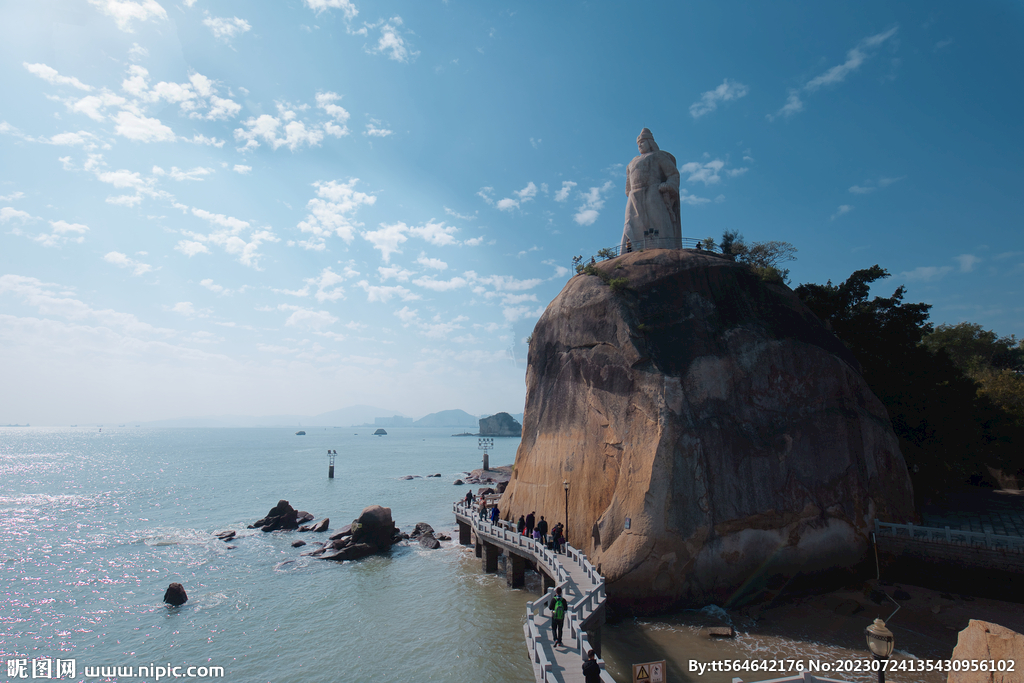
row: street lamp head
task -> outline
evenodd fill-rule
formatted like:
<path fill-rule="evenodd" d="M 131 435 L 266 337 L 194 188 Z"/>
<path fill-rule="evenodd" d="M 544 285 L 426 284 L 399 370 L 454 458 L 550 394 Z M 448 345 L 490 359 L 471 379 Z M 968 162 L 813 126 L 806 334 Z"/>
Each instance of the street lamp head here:
<path fill-rule="evenodd" d="M 569 489 L 569 483 L 566 479 L 564 482 L 563 480 L 563 484 L 565 491 L 568 491 Z"/>
<path fill-rule="evenodd" d="M 866 628 L 864 632 L 869 650 L 877 657 L 887 660 L 892 653 L 894 648 L 894 637 L 891 631 L 885 626 L 885 622 L 880 619 L 875 619 L 873 623 Z"/>

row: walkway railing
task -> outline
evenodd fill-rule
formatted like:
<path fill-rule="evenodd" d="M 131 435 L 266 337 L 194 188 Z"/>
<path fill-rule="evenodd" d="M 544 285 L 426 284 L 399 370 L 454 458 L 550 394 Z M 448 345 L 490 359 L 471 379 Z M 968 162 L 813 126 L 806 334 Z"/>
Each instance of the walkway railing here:
<path fill-rule="evenodd" d="M 537 600 L 528 603 L 524 631 L 529 651 L 543 683 L 562 683 L 557 671 L 552 668 L 554 655 L 543 641 L 543 610 L 554 597 L 555 588 L 561 588 L 569 606 L 566 616 L 566 625 L 572 647 L 581 666 L 591 647 L 585 628 L 589 619 L 604 606 L 606 598 L 605 581 L 582 552 L 566 543 L 564 556 L 555 552 L 527 536 L 518 533 L 510 522 L 501 520 L 496 524 L 481 518 L 476 509 L 462 501 L 453 505 L 456 518 L 472 527 L 478 539 L 516 548 L 517 554 L 530 557 L 536 564 L 543 564 L 550 576 L 555 578 L 555 585 Z M 575 565 L 585 578 L 583 586 L 571 579 L 569 570 L 563 565 L 563 560 Z M 600 679 L 606 683 L 616 683 L 606 671 L 603 659 L 597 659 L 602 671 Z"/>
<path fill-rule="evenodd" d="M 654 236 L 644 238 L 624 252 L 619 244 L 601 249 L 595 254 L 587 258 L 577 256 L 573 258 L 573 272 L 579 273 L 586 265 L 619 256 L 623 253 L 642 251 L 646 249 L 693 249 L 724 256 L 717 245 L 706 246 L 703 239 L 684 237 L 680 239 L 664 238 Z"/>
<path fill-rule="evenodd" d="M 883 523 L 875 519 L 875 532 L 876 536 L 967 546 L 979 546 L 988 549 L 999 550 L 1024 554 L 1024 537 L 1008 536 L 991 533 L 967 531 L 956 529 L 952 529 L 948 526 L 942 529 L 934 527 L 925 527 L 912 524 Z"/>

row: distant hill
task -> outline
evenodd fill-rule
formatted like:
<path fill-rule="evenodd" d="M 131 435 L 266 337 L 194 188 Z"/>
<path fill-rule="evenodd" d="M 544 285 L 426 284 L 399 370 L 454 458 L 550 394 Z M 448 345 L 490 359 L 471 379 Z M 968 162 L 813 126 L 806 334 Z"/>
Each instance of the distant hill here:
<path fill-rule="evenodd" d="M 508 414 L 521 425 L 523 422 L 524 415 L 521 411 L 521 413 L 516 413 Z M 491 415 L 480 415 L 481 418 L 491 417 Z"/>
<path fill-rule="evenodd" d="M 474 416 L 462 410 L 455 409 L 453 410 L 446 410 L 429 414 L 413 423 L 413 427 L 461 427 L 474 428 L 478 427 L 478 419 Z"/>

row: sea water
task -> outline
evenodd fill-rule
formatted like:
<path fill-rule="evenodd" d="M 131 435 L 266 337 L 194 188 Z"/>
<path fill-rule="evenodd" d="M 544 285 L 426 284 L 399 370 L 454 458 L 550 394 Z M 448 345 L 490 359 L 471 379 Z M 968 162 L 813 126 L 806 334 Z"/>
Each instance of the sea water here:
<path fill-rule="evenodd" d="M 372 436 L 373 428 L 306 428 L 302 437 L 287 429 L 0 428 L 0 676 L 23 659 L 30 677 L 33 662 L 74 660 L 78 682 L 88 667 L 131 667 L 136 680 L 156 680 L 151 673 L 138 676 L 140 667 L 223 667 L 225 682 L 459 681 L 530 682 L 534 678 L 523 637 L 526 601 L 536 599 L 540 581 L 528 575 L 526 589 L 508 590 L 503 576 L 482 573 L 480 559 L 457 543 L 451 504 L 467 491 L 452 482 L 482 463 L 477 438 L 450 436 L 456 429 L 394 428 L 385 436 Z M 688 662 L 775 657 L 831 658 L 864 655 L 825 645 L 741 634 L 734 642 L 708 641 L 698 611 L 655 620 L 631 620 L 604 627 L 604 654 L 615 680 L 631 680 L 631 663 L 666 658 L 671 681 L 730 682 L 734 673 L 691 673 Z M 334 530 L 353 520 L 369 504 L 389 506 L 397 526 L 407 531 L 420 521 L 456 538 L 435 551 L 404 543 L 381 555 L 342 564 L 301 555 L 327 534 L 249 530 L 280 498 L 331 523 Z M 519 439 L 495 439 L 490 463 L 512 464 Z M 190 598 L 184 606 L 170 609 L 161 599 L 170 582 L 182 583 Z M 328 450 L 336 450 L 335 479 L 328 479 Z M 226 544 L 213 534 L 234 529 L 239 537 Z M 763 680 L 773 675 L 744 673 L 743 681 Z M 122 681 L 130 678 L 115 674 L 86 680 Z M 835 677 L 872 682 L 873 675 Z M 291 548 L 298 538 L 311 545 Z"/>

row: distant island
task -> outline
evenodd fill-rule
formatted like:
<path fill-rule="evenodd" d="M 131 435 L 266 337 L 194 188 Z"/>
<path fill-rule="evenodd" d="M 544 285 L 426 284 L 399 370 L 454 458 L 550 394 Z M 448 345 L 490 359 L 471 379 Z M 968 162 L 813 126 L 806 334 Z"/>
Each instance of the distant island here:
<path fill-rule="evenodd" d="M 144 422 L 132 420 L 136 425 L 151 428 L 275 428 L 308 429 L 312 427 L 328 427 L 397 428 L 401 427 L 432 428 L 453 428 L 467 431 L 479 429 L 479 419 L 492 417 L 486 414 L 474 415 L 459 409 L 444 410 L 428 414 L 418 419 L 405 416 L 392 409 L 363 405 L 357 405 L 314 415 L 286 415 L 250 416 L 228 415 L 209 417 L 188 417 Z M 522 413 L 509 415 L 521 424 Z M 6 425 L 12 427 L 30 426 L 26 425 Z"/>

